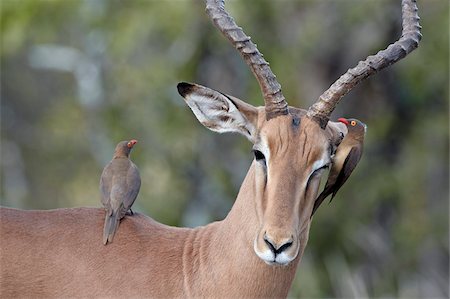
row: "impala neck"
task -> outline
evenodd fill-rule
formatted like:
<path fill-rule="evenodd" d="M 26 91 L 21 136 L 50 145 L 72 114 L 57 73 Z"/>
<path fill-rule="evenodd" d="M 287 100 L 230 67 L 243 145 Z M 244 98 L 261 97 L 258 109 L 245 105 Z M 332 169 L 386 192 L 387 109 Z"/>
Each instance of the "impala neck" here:
<path fill-rule="evenodd" d="M 248 172 L 242 184 L 234 204 L 231 210 L 223 222 L 223 227 L 234 234 L 238 235 L 241 239 L 240 241 L 244 241 L 249 250 L 258 259 L 253 250 L 253 242 L 260 224 L 258 220 L 255 189 L 255 165 L 252 163 Z M 262 259 L 260 263 L 264 263 Z M 242 242 L 240 244 L 242 247 Z"/>
<path fill-rule="evenodd" d="M 222 265 L 221 269 L 234 277 L 237 281 L 230 281 L 234 286 L 241 285 L 244 291 L 254 295 L 259 294 L 264 297 L 284 297 L 286 296 L 295 275 L 295 271 L 303 253 L 307 238 L 308 230 L 306 230 L 303 244 L 296 259 L 286 266 L 269 266 L 257 256 L 253 249 L 253 244 L 260 225 L 257 215 L 255 189 L 255 166 L 252 164 L 242 185 L 236 200 L 231 210 L 226 218 L 221 222 L 212 225 L 213 233 L 210 259 L 216 263 Z"/>

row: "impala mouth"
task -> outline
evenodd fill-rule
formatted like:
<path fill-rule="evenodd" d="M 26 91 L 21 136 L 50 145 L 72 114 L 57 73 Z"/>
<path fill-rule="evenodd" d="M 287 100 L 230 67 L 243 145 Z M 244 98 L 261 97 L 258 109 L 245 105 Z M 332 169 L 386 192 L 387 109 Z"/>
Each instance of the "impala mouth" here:
<path fill-rule="evenodd" d="M 258 238 L 255 238 L 254 243 L 254 251 L 258 257 L 264 261 L 267 265 L 274 266 L 286 266 L 296 258 L 298 254 L 299 248 L 297 247 L 285 252 L 275 253 L 268 248 L 259 246 L 258 242 Z"/>

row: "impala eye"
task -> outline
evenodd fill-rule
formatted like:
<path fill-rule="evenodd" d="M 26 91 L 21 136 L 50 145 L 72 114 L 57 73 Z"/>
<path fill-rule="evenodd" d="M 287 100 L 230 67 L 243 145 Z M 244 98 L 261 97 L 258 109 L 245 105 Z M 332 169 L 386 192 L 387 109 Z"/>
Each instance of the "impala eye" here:
<path fill-rule="evenodd" d="M 259 162 L 263 162 L 266 163 L 266 158 L 262 152 L 258 150 L 253 150 L 253 155 L 255 156 L 255 160 Z"/>
<path fill-rule="evenodd" d="M 321 172 L 321 171 L 329 168 L 329 164 L 327 164 L 315 170 L 312 175 L 315 175 Z"/>
<path fill-rule="evenodd" d="M 329 168 L 329 164 L 327 164 L 315 170 L 314 171 L 310 176 L 307 183 L 306 188 L 307 189 L 309 189 L 310 184 L 312 180 L 318 176 L 322 171 L 328 168 Z"/>

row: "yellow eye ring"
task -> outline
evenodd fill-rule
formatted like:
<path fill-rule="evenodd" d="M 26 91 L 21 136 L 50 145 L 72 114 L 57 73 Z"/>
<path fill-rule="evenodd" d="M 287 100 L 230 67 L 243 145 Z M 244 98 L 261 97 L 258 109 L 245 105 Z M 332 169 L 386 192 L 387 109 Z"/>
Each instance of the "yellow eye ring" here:
<path fill-rule="evenodd" d="M 354 126 L 356 125 L 356 121 L 352 120 L 354 121 L 351 121 L 351 125 Z"/>

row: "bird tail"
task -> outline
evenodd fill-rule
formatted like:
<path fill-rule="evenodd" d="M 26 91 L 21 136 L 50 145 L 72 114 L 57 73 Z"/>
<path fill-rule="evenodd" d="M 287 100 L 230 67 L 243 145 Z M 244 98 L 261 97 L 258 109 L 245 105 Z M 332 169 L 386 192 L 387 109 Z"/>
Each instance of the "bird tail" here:
<path fill-rule="evenodd" d="M 118 213 L 113 211 L 112 209 L 108 211 L 105 217 L 104 229 L 103 234 L 103 243 L 105 246 L 108 242 L 110 243 L 112 242 L 119 223 Z"/>

